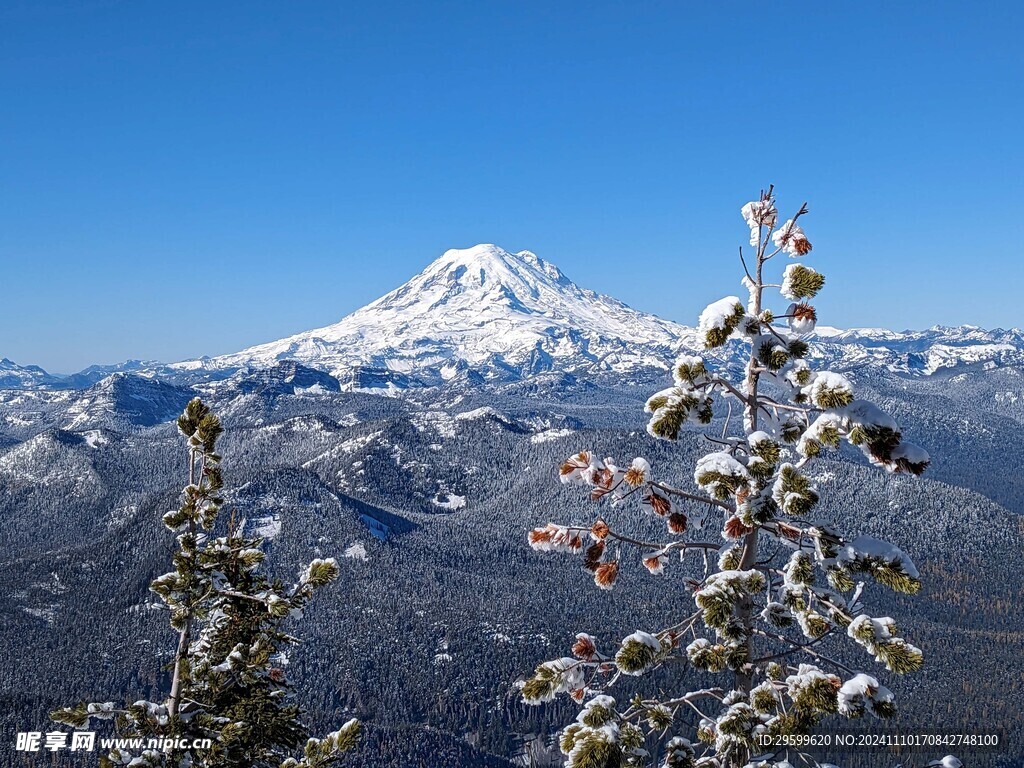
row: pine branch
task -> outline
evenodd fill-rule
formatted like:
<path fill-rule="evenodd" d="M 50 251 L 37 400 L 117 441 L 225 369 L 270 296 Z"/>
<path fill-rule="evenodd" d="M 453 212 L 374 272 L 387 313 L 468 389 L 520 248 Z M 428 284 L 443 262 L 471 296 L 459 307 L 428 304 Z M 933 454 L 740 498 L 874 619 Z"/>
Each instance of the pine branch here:
<path fill-rule="evenodd" d="M 796 643 L 782 635 L 768 632 L 759 628 L 752 630 L 757 634 L 783 642 L 790 646 L 796 646 L 796 650 L 805 652 L 817 660 L 830 664 L 840 669 L 850 675 L 855 674 L 854 670 L 839 662 L 823 655 L 816 651 L 811 647 L 813 643 L 804 644 Z"/>
<path fill-rule="evenodd" d="M 702 497 L 668 485 L 662 482 L 652 482 L 651 485 L 659 490 L 669 494 L 701 503 L 717 506 L 731 513 L 735 511 L 733 507 L 727 503 L 718 500 L 711 497 Z"/>

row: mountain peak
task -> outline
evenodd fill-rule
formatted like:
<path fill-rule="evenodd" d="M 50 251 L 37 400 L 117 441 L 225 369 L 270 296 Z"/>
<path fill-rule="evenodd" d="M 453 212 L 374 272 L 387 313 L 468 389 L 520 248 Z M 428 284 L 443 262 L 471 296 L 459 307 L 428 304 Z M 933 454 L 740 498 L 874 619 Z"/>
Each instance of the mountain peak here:
<path fill-rule="evenodd" d="M 528 250 L 524 250 L 517 252 L 511 252 L 495 244 L 487 243 L 481 243 L 467 248 L 458 248 L 448 249 L 429 266 L 428 270 L 435 265 L 451 263 L 466 265 L 472 265 L 499 262 L 507 263 L 519 261 L 535 265 L 547 263 L 533 252 Z"/>
<path fill-rule="evenodd" d="M 494 244 L 488 243 L 481 243 L 468 248 L 456 248 L 448 249 L 431 264 L 435 264 L 451 262 L 468 265 L 496 260 L 503 260 L 513 256 L 513 254 Z"/>
<path fill-rule="evenodd" d="M 513 253 L 493 244 L 480 244 L 464 249 L 449 249 L 427 267 L 418 277 L 433 280 L 442 279 L 451 284 L 458 284 L 468 287 L 481 287 L 488 284 L 501 284 L 513 291 L 522 290 L 536 294 L 537 283 L 551 283 L 564 287 L 571 285 L 571 281 L 554 265 L 542 259 L 533 252 L 526 250 Z"/>

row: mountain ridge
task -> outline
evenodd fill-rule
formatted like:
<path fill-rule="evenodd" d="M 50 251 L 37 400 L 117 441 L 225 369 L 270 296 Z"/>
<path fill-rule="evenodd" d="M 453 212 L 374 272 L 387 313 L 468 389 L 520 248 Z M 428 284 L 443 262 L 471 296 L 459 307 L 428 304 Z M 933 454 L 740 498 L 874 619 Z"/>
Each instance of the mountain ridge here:
<path fill-rule="evenodd" d="M 266 370 L 288 361 L 330 374 L 347 390 L 399 390 L 457 382 L 474 385 L 522 380 L 550 371 L 617 378 L 627 383 L 664 371 L 678 353 L 700 351 L 700 338 L 696 329 L 632 308 L 617 299 L 580 287 L 552 263 L 529 251 L 510 252 L 491 243 L 447 250 L 408 282 L 332 324 L 221 356 L 196 358 L 170 364 L 132 360 L 116 365 L 93 366 L 70 376 L 51 375 L 37 366 L 20 366 L 5 359 L 0 364 L 0 389 L 85 388 L 119 372 L 192 383 L 226 378 L 236 372 Z M 965 325 L 932 327 L 922 331 L 896 331 L 884 328 L 840 329 L 820 325 L 810 337 L 812 357 L 841 370 L 876 364 L 907 375 L 927 375 L 973 363 L 996 367 L 1024 363 L 1024 332 L 1018 329 L 991 329 Z M 730 345 L 709 355 L 722 364 L 739 363 L 739 345 Z"/>

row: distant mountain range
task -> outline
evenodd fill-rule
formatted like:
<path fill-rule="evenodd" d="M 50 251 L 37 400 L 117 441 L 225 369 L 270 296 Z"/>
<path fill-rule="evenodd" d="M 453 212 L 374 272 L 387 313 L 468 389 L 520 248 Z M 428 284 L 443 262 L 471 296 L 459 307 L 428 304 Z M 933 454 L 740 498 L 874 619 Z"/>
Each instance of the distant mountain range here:
<path fill-rule="evenodd" d="M 84 389 L 115 373 L 127 372 L 183 384 L 222 380 L 238 372 L 270 369 L 287 360 L 330 375 L 343 390 L 399 390 L 455 383 L 517 382 L 549 372 L 613 379 L 629 384 L 666 370 L 676 354 L 701 348 L 697 330 L 634 309 L 613 298 L 579 287 L 553 264 L 528 251 L 510 253 L 497 246 L 484 244 L 470 248 L 449 250 L 405 284 L 334 324 L 226 355 L 167 364 L 150 361 L 130 361 L 114 366 L 93 366 L 70 376 L 51 375 L 37 366 L 20 366 L 6 359 L 0 361 L 0 389 Z M 812 339 L 812 356 L 837 369 L 875 365 L 908 375 L 927 375 L 967 366 L 999 367 L 1024 362 L 1024 333 L 1019 330 L 986 330 L 971 325 L 899 332 L 877 328 L 843 330 L 819 326 Z M 740 365 L 741 346 L 737 344 L 715 352 L 721 363 Z"/>

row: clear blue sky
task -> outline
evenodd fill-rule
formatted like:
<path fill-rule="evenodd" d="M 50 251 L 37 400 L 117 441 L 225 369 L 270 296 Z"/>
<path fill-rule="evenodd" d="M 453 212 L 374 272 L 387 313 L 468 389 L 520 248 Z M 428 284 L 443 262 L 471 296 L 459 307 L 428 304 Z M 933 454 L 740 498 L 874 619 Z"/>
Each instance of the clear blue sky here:
<path fill-rule="evenodd" d="M 169 360 L 225 352 L 331 322 L 398 285 L 447 248 L 486 242 L 538 252 L 580 283 L 671 319 L 691 323 L 707 301 L 738 291 L 735 252 L 747 235 L 737 209 L 766 183 L 775 182 L 783 210 L 809 199 L 814 262 L 831 280 L 818 305 L 823 322 L 838 326 L 1024 325 L 1019 299 L 1024 270 L 1024 130 L 1024 15 L 1020 3 L 558 2 L 202 2 L 6 0 L 0 7 L 0 252 L 4 288 L 0 302 L 0 355 L 60 372 L 131 357 Z"/>

